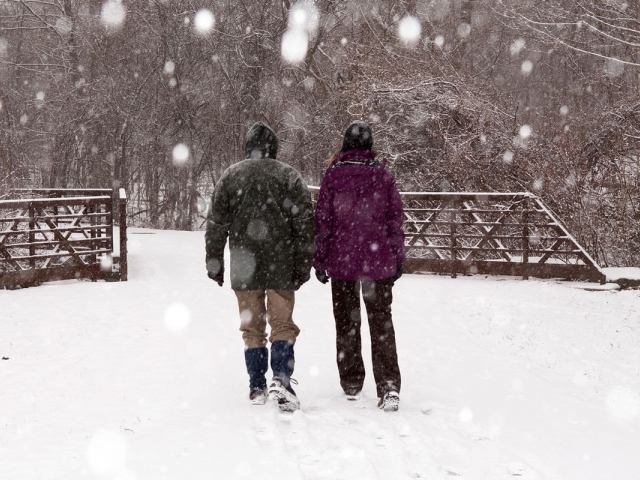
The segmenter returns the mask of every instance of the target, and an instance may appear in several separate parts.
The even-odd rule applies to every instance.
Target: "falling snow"
[[[109,28],[117,28],[121,26],[125,20],[126,14],[126,8],[120,0],[108,0],[102,5],[100,17],[104,25]]]
[[[511,56],[512,55],[516,55],[520,53],[524,48],[526,44],[526,42],[523,38],[519,38],[513,42],[510,47]]]
[[[112,270],[113,264],[113,260],[111,256],[108,256],[104,255],[100,260],[100,267],[101,271],[107,272],[111,272]],[[91,151],[95,154],[96,152],[97,154],[97,149],[96,147],[92,147]]]
[[[463,22],[464,23],[459,24],[457,28],[457,33],[460,38],[467,38],[471,33],[471,25]]]
[[[72,23],[70,19],[66,17],[59,17],[56,21],[54,27],[58,34],[63,36],[69,34],[72,29]]]
[[[290,10],[288,20],[288,25],[290,29],[304,31],[310,34],[314,33],[317,30],[319,22],[319,11],[312,1],[299,1],[294,4]]]
[[[164,73],[170,75],[171,75],[174,73],[175,69],[175,64],[172,60],[168,60],[165,62],[164,69]]]
[[[407,45],[413,45],[417,44],[420,39],[422,28],[419,19],[413,16],[409,15],[403,18],[398,24],[398,35],[401,41]]]
[[[301,30],[288,30],[283,34],[282,41],[282,57],[286,62],[294,64],[302,62],[306,55],[308,48],[308,38],[306,33]]]
[[[309,38],[314,34],[318,27],[319,19],[319,11],[312,1],[303,0],[298,2],[290,9],[288,19],[288,29],[283,33],[281,44],[281,51],[282,57],[287,63],[298,64],[302,62],[306,57],[309,43]]]
[[[201,35],[206,35],[210,33],[214,27],[215,23],[215,18],[213,14],[210,10],[204,9],[200,9],[196,14],[194,18],[194,27],[197,33]]]
[[[174,332],[178,332],[187,328],[189,324],[191,315],[189,308],[182,303],[174,303],[166,308],[164,315],[164,324],[167,329]]]
[[[526,139],[530,137],[532,133],[532,127],[528,125],[524,125],[520,127],[519,131],[519,135],[522,139]]]
[[[537,192],[541,191],[544,186],[544,180],[539,178],[537,179],[535,179],[532,185],[532,189],[536,192]]]
[[[610,77],[617,77],[623,74],[625,69],[625,64],[617,58],[608,58],[605,62],[604,69],[605,73]]]
[[[175,145],[172,151],[172,157],[174,165],[178,166],[183,164],[187,162],[190,156],[189,148],[183,143],[178,143],[180,144]]]
[[[296,293],[295,319],[303,330],[296,344],[296,386],[303,408],[292,415],[281,415],[273,405],[249,406],[240,326],[250,321],[251,311],[239,311],[226,266],[224,289],[205,276],[203,233],[129,229],[130,281],[121,283],[64,281],[16,291],[0,290],[0,377],[7,388],[0,389],[0,478],[111,480],[244,478],[287,479],[386,478],[568,480],[638,480],[640,438],[640,295],[603,285],[588,293],[583,283],[510,277],[406,275],[395,286],[393,311],[403,382],[401,410],[389,416],[377,408],[373,373],[368,371],[361,400],[347,403],[339,386],[335,362],[346,356],[336,351],[330,287],[313,280]],[[320,10],[314,0],[291,1],[288,14],[264,10],[265,22],[252,22],[212,1],[183,8],[168,1],[100,0],[91,6],[75,1],[73,17],[54,6],[62,2],[0,2],[26,7],[18,18],[8,14],[0,38],[0,75],[11,88],[1,94],[0,117],[16,130],[0,131],[0,140],[26,158],[37,148],[43,155],[34,166],[7,156],[20,175],[35,175],[66,152],[79,172],[93,164],[112,170],[122,151],[90,126],[126,114],[129,129],[138,112],[158,97],[163,127],[159,158],[160,192],[178,177],[190,177],[188,168],[210,158],[181,115],[172,119],[173,106],[202,105],[200,117],[211,120],[211,109],[220,104],[230,113],[240,101],[239,113],[221,119],[232,131],[243,124],[242,114],[258,111],[284,128],[282,151],[299,151],[290,138],[314,136],[314,121],[328,132],[340,130],[301,100],[331,105],[320,95],[337,93],[335,78],[355,80],[338,88],[360,92],[347,112],[335,111],[331,115],[364,116],[379,126],[409,119],[436,139],[438,105],[428,105],[422,116],[383,108],[368,100],[361,73],[376,82],[376,93],[396,90],[381,81],[414,80],[410,62],[390,74],[383,66],[417,59],[415,81],[440,80],[443,72],[465,98],[464,78],[485,79],[502,97],[494,105],[517,118],[504,137],[491,119],[474,131],[491,158],[517,179],[520,187],[541,196],[561,184],[568,192],[584,186],[583,174],[570,161],[560,175],[544,168],[517,171],[541,150],[535,142],[560,137],[558,152],[597,132],[583,130],[584,118],[597,127],[597,115],[632,98],[624,92],[637,73],[632,56],[609,35],[606,23],[570,22],[552,26],[553,18],[533,20],[540,4],[531,10],[531,30],[510,27],[510,11],[498,11],[499,22],[484,10],[461,16],[459,1],[426,0],[384,13],[383,2],[345,2],[336,17]],[[153,139],[144,139],[149,124],[140,116],[141,131],[128,131],[114,120],[109,136],[132,140],[122,148],[146,152]],[[227,250],[241,282],[256,274],[256,256],[247,249]],[[582,78],[571,77],[575,66],[561,44],[536,36],[537,30],[579,43],[581,68]],[[271,236],[270,225],[256,217],[246,227],[246,236],[257,243]],[[285,65],[270,65],[254,96],[252,70],[263,73],[262,56],[273,60],[273,51]],[[624,0],[605,0],[613,25],[630,6]],[[155,35],[167,36],[165,48],[127,50]],[[528,238],[531,249],[549,249],[548,239],[532,227]],[[462,186],[438,175],[430,183],[445,192]],[[373,58],[377,51],[391,60],[353,69],[360,58]],[[594,208],[600,205],[595,194],[578,194],[576,200]],[[49,148],[44,136],[74,143],[70,148]],[[52,116],[68,129],[66,137],[46,123]],[[99,269],[111,272],[115,258],[102,255]],[[45,14],[27,22],[30,3]],[[288,98],[301,103],[280,112],[276,107]],[[350,21],[358,21],[375,46],[368,43]],[[367,335],[363,335],[365,365],[371,365]],[[198,197],[197,210],[204,215],[210,200]],[[124,170],[146,175],[131,159]],[[220,272],[225,266],[212,259],[206,269]],[[401,151],[391,145],[388,154],[404,161]],[[210,88],[199,88],[197,77],[210,80]],[[193,56],[186,46],[205,47]],[[289,200],[284,203],[295,214],[299,209]],[[397,129],[411,139],[411,127]],[[218,164],[206,173],[218,178]],[[589,104],[604,104],[594,115]],[[558,80],[546,77],[552,66]],[[518,108],[503,108],[513,99]],[[628,129],[627,143],[637,137]]]

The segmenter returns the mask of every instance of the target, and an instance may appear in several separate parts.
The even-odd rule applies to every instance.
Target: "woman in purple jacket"
[[[365,303],[371,336],[373,370],[379,402],[378,406],[386,411],[398,410],[401,382],[391,310],[393,284],[402,274],[402,265],[405,258],[402,202],[392,174],[384,168],[386,162],[379,163],[372,149],[373,141],[370,126],[363,122],[353,122],[346,130],[341,151],[335,156],[325,174],[320,190],[315,213],[316,231],[316,248],[314,263],[318,280],[325,284],[331,279],[333,309],[336,325],[337,361],[341,385],[348,399],[357,400],[363,387],[365,372],[361,351],[361,339],[360,290]]]

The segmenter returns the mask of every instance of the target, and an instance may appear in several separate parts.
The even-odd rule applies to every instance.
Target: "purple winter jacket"
[[[393,175],[377,162],[372,151],[352,150],[339,154],[326,172],[320,188],[315,215],[316,231],[315,235],[316,247],[313,266],[319,270],[326,270],[330,277],[341,280],[356,281],[385,279],[395,275],[398,265],[403,263],[405,258],[403,224],[403,206]]]

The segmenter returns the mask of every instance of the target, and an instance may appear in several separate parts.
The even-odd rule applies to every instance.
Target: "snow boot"
[[[280,379],[274,378],[269,387],[269,398],[275,400],[280,410],[284,412],[293,412],[299,409],[300,403],[295,393],[290,384],[285,388]],[[292,383],[296,380],[290,379]]]
[[[295,362],[293,344],[287,341],[274,341],[271,346],[271,367],[273,375],[273,379],[269,389],[269,397],[277,401],[280,410],[290,412],[297,410],[300,404],[295,392],[291,386],[291,376],[294,370]]]
[[[398,410],[399,406],[399,402],[400,400],[398,392],[394,391],[389,391],[379,400],[378,407],[382,409],[386,412],[393,412]]]
[[[361,395],[361,387],[351,386],[347,387],[349,388],[344,388],[344,393],[348,401],[356,401],[360,399]]]
[[[250,382],[250,392],[249,397],[251,402],[258,405],[266,403],[267,389],[267,384],[265,374],[268,369],[268,349],[265,347],[259,348],[245,349],[245,360]]]
[[[354,393],[345,393],[346,399],[350,401],[356,401],[360,400],[361,396],[361,394],[360,392],[356,392]]]
[[[257,405],[265,405],[268,395],[268,390],[265,388],[251,388],[250,391],[249,398],[252,404]]]

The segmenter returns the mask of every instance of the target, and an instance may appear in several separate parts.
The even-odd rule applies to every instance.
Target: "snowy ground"
[[[329,288],[313,280],[298,292],[295,318],[302,330],[297,345],[296,379],[303,410],[291,415],[279,413],[273,405],[250,406],[235,297],[227,284],[222,290],[205,276],[203,233],[130,230],[130,281],[125,283],[61,282],[24,290],[0,291],[0,474],[1,480],[39,479],[196,480],[204,479],[453,479],[638,480],[640,468],[640,291],[587,291],[551,281],[475,277],[403,276],[394,292],[394,313],[403,383],[400,412],[387,414],[377,409],[365,331],[365,355],[369,374],[361,401],[348,403],[342,396],[334,362],[334,341]]]

